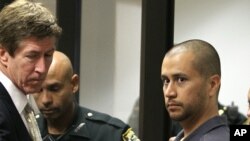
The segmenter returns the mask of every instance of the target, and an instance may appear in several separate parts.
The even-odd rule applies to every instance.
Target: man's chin
[[[27,94],[31,94],[39,92],[41,89],[41,85],[35,85],[33,86],[29,86],[24,88],[25,93]]]
[[[172,120],[177,121],[181,121],[183,119],[181,115],[173,114],[171,114],[169,115]]]
[[[44,118],[51,121],[56,120],[57,120],[57,116],[52,114],[45,114],[43,113]]]

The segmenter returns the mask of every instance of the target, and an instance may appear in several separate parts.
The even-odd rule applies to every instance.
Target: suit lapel
[[[21,117],[14,104],[9,94],[5,88],[0,81],[0,99],[4,99],[2,100],[1,101],[6,105],[8,113],[5,114],[10,116],[6,117],[11,119],[11,124],[10,126],[14,129],[10,129],[15,132],[10,134],[14,136],[16,135],[18,141],[32,141],[30,136],[23,122]]]

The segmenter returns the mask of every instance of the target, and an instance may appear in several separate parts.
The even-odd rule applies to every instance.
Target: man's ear
[[[211,96],[215,94],[217,94],[220,88],[221,83],[221,79],[219,75],[216,74],[212,76],[209,78],[209,88],[211,93],[208,94]]]
[[[78,91],[79,87],[79,76],[76,74],[74,74],[71,79],[72,89],[73,89],[73,93],[76,93]]]
[[[7,66],[8,59],[9,55],[6,49],[0,44],[0,62],[2,65]]]

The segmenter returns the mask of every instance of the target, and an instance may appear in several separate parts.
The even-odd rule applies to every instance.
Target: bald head
[[[59,51],[55,51],[53,55],[53,59],[47,75],[49,77],[51,75],[62,75],[60,76],[66,79],[71,79],[71,78],[73,74],[73,68],[70,60],[66,55]]]
[[[70,60],[66,55],[61,52],[57,51],[55,51],[53,55],[53,59],[47,75],[45,80],[42,85],[42,89],[39,92],[34,94],[34,97],[38,106],[38,107],[48,122],[48,124],[54,123],[56,121],[60,121],[61,124],[62,119],[67,121],[69,119],[74,117],[74,110],[76,102],[75,95],[75,94],[78,90],[79,86],[79,79],[78,75],[73,73],[73,69]],[[51,112],[47,113],[49,108]]]
[[[193,40],[189,40],[176,45],[168,52],[166,53],[166,57],[185,52],[190,52],[194,54],[195,58],[193,61],[193,64],[194,66],[201,75],[208,77],[215,74],[221,76],[220,60],[219,56],[217,52],[213,46],[207,42],[201,40],[195,39]]]

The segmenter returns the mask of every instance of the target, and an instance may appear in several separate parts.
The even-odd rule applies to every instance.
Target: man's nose
[[[44,57],[40,57],[42,58],[39,58],[38,62],[37,60],[35,71],[40,73],[44,73],[48,70],[46,70],[46,65],[47,67],[46,61]]]
[[[169,82],[169,84],[163,86],[164,96],[167,97],[175,97],[176,95],[176,88],[174,84],[175,83]]]

